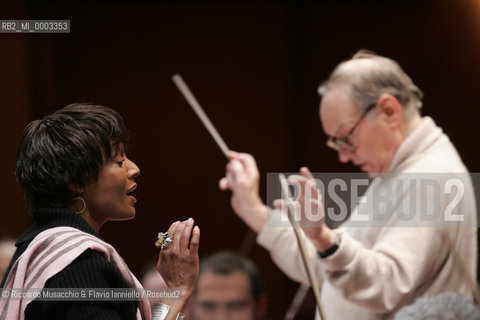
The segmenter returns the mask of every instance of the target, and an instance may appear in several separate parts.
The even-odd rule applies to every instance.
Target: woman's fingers
[[[196,226],[193,228],[193,232],[192,237],[190,242],[190,246],[189,251],[190,249],[190,255],[196,256],[198,254],[198,250],[200,241],[200,230],[198,226]]]
[[[177,222],[172,223],[168,230],[169,235],[172,237],[175,232],[176,229],[180,223],[180,221],[175,221]]]
[[[182,235],[186,227],[186,223],[188,220],[184,221],[182,221],[178,226],[175,231],[173,244],[171,247],[175,252],[179,253],[181,249]]]
[[[190,252],[197,252],[198,250],[200,234],[200,230],[197,225],[194,229],[194,220],[190,218],[182,222],[178,221],[172,224],[169,229],[170,237],[174,240],[171,246],[167,249],[162,250],[161,253],[165,253],[166,250],[171,250],[175,251],[177,256]]]
[[[179,244],[181,252],[182,253],[188,250],[190,241],[191,233],[193,226],[194,222],[192,218],[189,218],[189,219],[185,221],[185,226],[182,231],[180,235]]]
[[[162,259],[162,256],[164,252],[175,245],[176,231],[181,224],[181,222],[179,221],[175,221],[177,222],[172,223],[167,231],[170,237],[173,241],[173,243],[167,248],[160,251],[159,259]]]
[[[166,249],[160,250],[159,259],[157,268],[167,284],[171,288],[181,288],[191,293],[194,288],[198,274],[199,261],[198,256],[198,252],[200,237],[200,231],[198,227],[193,228],[194,220],[191,218],[185,221],[173,223],[169,230],[172,231],[172,235],[174,239],[172,246]],[[190,237],[192,238],[190,242]]]

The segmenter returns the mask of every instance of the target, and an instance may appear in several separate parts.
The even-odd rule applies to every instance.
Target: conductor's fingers
[[[229,189],[229,185],[227,177],[224,177],[219,180],[219,187],[221,190],[225,190]]]
[[[273,201],[273,207],[277,209],[285,210],[288,203],[286,200],[281,199],[277,199]]]
[[[308,167],[302,167],[300,170],[301,174],[307,178],[310,179],[314,179],[314,178]]]
[[[244,179],[246,175],[245,173],[245,169],[241,162],[237,159],[233,159],[228,163],[227,168],[227,177],[230,181],[231,182],[236,182],[236,181]]]
[[[232,151],[229,155],[231,159],[239,160],[245,169],[245,170],[249,176],[253,176],[254,177],[258,176],[258,170],[255,158],[251,155],[247,153],[240,153]]]
[[[292,175],[288,176],[287,181],[291,183],[300,184],[305,184],[305,181],[306,183],[308,179],[302,175],[294,174],[296,175]]]
[[[229,150],[227,153],[227,157],[230,159],[232,159],[236,157],[239,153],[233,150]]]
[[[282,199],[277,199],[273,201],[273,207],[282,211],[287,212],[288,208],[294,212],[300,212],[301,208],[301,205],[299,201],[289,201]]]

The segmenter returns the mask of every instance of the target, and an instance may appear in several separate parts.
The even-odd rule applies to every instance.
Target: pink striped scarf
[[[91,249],[102,253],[107,260],[116,264],[123,276],[132,288],[143,288],[139,282],[131,272],[124,261],[112,246],[98,238],[94,236],[71,227],[56,227],[40,233],[33,239],[23,254],[17,259],[12,267],[5,283],[4,289],[22,289],[43,288],[47,280],[62,270],[72,262],[86,250]],[[27,306],[33,300],[29,299],[15,299],[2,297],[0,300],[0,320],[25,319],[24,313]],[[143,319],[150,320],[151,316],[150,305],[148,300],[142,299],[137,310],[137,320]]]

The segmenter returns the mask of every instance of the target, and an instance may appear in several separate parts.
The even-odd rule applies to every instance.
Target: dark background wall
[[[471,0],[408,1],[398,4],[368,1],[284,2],[163,2],[136,1],[59,3],[22,0],[0,6],[1,19],[71,19],[71,34],[0,34],[0,151],[0,201],[3,211],[0,226],[0,235],[18,236],[30,223],[22,198],[22,193],[13,176],[17,146],[23,128],[28,122],[73,102],[93,102],[113,107],[122,114],[132,135],[128,156],[140,166],[142,173],[139,179],[137,217],[132,221],[108,223],[102,230],[101,235],[116,247],[136,274],[140,275],[145,264],[156,257],[157,251],[153,244],[157,231],[166,230],[173,221],[194,217],[202,232],[200,253],[201,257],[221,249],[237,250],[243,246],[260,266],[270,298],[269,318],[278,319],[284,314],[297,285],[285,277],[271,261],[266,251],[255,245],[248,251],[248,229],[230,208],[229,194],[218,191],[217,183],[224,173],[225,158],[169,79],[177,71],[183,75],[230,148],[255,154],[262,174],[261,194],[265,195],[265,176],[267,172],[294,171],[305,164],[317,172],[358,171],[353,166],[339,164],[335,153],[327,149],[318,117],[318,96],[315,90],[337,64],[362,47],[398,60],[425,94],[423,113],[432,117],[450,137],[471,171],[480,172],[480,155],[477,148],[479,114],[478,95],[480,70],[480,2]]]

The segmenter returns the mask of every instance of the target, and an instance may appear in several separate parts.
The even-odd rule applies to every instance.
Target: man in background
[[[198,280],[196,290],[193,296],[193,320],[263,320],[266,312],[266,301],[260,276],[256,267],[252,261],[234,253],[225,251],[217,253],[202,260],[200,264],[200,271]]]

